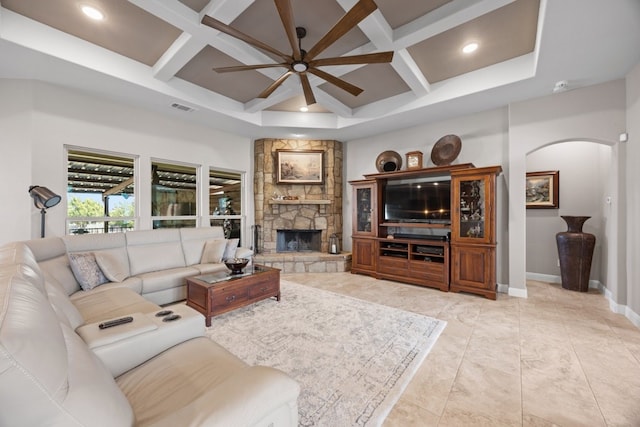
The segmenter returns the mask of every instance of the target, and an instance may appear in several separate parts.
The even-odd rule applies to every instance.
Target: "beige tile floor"
[[[448,321],[447,326],[385,422],[384,427],[434,426],[640,426],[640,330],[622,315],[612,313],[605,298],[597,292],[581,293],[564,290],[559,285],[533,281],[528,282],[528,299],[516,298],[501,294],[493,301],[474,295],[449,293],[347,273],[315,273],[311,274],[284,274],[283,279],[341,293]]]

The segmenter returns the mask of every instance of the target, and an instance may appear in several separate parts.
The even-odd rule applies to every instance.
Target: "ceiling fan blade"
[[[377,6],[373,0],[360,0],[312,47],[305,57],[307,60],[311,60],[349,31],[370,14],[377,9]]]
[[[310,84],[308,78],[307,74],[303,72],[304,73],[299,73],[300,78],[307,106],[308,105],[312,105],[316,103],[316,99],[315,98]]]
[[[292,49],[294,60],[298,61],[302,59],[302,56],[298,41],[296,26],[294,22],[293,13],[290,0],[274,0],[279,14]]]
[[[280,64],[269,64],[247,65],[236,66],[220,67],[216,67],[212,69],[218,73],[222,73],[239,71],[254,70],[266,68],[284,67],[288,67],[289,65],[285,63]]]
[[[346,91],[354,96],[358,96],[364,90],[343,80],[325,72],[321,70],[313,68],[309,68],[308,72],[313,74],[338,87]]]
[[[266,98],[272,94],[292,73],[294,72],[289,70],[282,75],[260,94],[259,93],[258,98]]]
[[[310,67],[324,66],[341,65],[366,64],[373,63],[387,63],[391,62],[394,54],[393,50],[388,52],[383,52],[359,55],[329,58],[322,58],[308,62]]]
[[[268,45],[221,22],[205,14],[201,22],[205,25],[209,26],[233,37],[245,42],[257,48],[281,57],[286,61],[291,57]]]

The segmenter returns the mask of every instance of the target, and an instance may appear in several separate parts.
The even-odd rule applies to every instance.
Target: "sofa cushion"
[[[23,242],[30,248],[35,258],[38,263],[62,256],[66,256],[67,251],[63,240],[59,237],[48,237],[46,238],[36,239]]]
[[[225,250],[227,245],[227,241],[223,238],[219,238],[206,241],[202,252],[202,256],[199,263],[219,263],[222,261]]]
[[[223,260],[235,257],[236,251],[238,247],[239,242],[239,238],[232,238],[234,239],[229,239],[227,240],[225,250],[222,258]]]
[[[180,233],[186,264],[191,265],[200,263],[202,256],[204,246],[206,241],[214,239],[224,239],[224,232],[221,226],[216,226],[212,227],[184,228],[180,228]]]
[[[15,270],[18,275],[28,280],[32,284],[40,289],[43,293],[45,292],[44,283],[44,277],[29,247],[23,243],[16,242],[2,246],[0,249],[0,266],[7,266]]]
[[[80,313],[70,300],[68,295],[64,291],[60,284],[55,283],[50,279],[45,281],[46,292],[50,303],[57,315],[60,321],[74,330],[79,326],[85,323],[84,319]]]
[[[105,233],[103,234],[91,234],[69,235],[62,237],[63,240],[68,252],[85,252],[116,248],[124,248],[126,245],[125,233]]]
[[[179,268],[166,269],[164,270],[145,273],[138,276],[142,281],[142,291],[146,298],[147,296],[152,293],[168,289],[181,287],[186,285],[186,278],[192,276],[199,275],[199,270],[193,267],[181,267]]]
[[[83,290],[90,290],[109,281],[104,275],[97,263],[95,255],[91,252],[85,252],[81,253],[69,253],[68,255],[71,269],[77,281]]]
[[[190,267],[192,267],[196,268],[198,270],[200,275],[205,274],[222,271],[229,271],[225,264],[220,263],[218,264],[205,263],[203,264],[197,264]]]
[[[59,283],[64,287],[65,292],[69,295],[81,290],[81,289],[69,265],[69,259],[65,251],[65,254],[54,258],[39,262],[39,266],[41,270],[45,275],[45,277],[50,276],[54,278]]]
[[[94,323],[109,319],[125,316],[135,312],[144,313],[148,313],[158,310],[159,306],[149,301],[134,291],[130,289],[122,287],[116,287],[97,292],[77,293],[71,296],[71,300],[82,316],[85,323]]]
[[[185,260],[180,239],[180,233],[178,229],[161,229],[157,230],[132,231],[125,233],[127,244],[127,251],[129,256],[130,274],[133,275],[179,267],[186,267]]]
[[[108,279],[112,282],[122,282],[130,276],[129,262],[127,253],[125,247],[120,248],[115,248],[96,251],[94,253],[98,265],[107,279]]]
[[[213,341],[203,337],[193,339],[171,348],[136,368],[116,378],[118,384],[131,403],[138,426],[197,426],[241,426],[268,425],[260,422],[277,408],[287,406],[292,410],[287,425],[297,425],[297,408],[295,404],[299,391],[298,383],[277,369],[260,366],[250,367]]]

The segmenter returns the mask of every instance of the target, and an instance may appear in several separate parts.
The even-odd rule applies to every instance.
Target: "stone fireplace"
[[[255,221],[259,234],[255,248],[257,253],[256,261],[291,272],[312,271],[347,271],[350,267],[351,254],[328,255],[328,241],[331,234],[342,235],[342,142],[330,140],[303,140],[261,139],[255,141],[254,150],[255,169],[254,182]],[[277,161],[276,150],[321,150],[323,154],[323,182],[319,184],[277,184],[276,179]],[[282,249],[284,232],[296,232],[303,237],[296,243]],[[313,231],[315,235],[312,249],[306,249],[306,234]],[[305,247],[301,249],[301,241]]]

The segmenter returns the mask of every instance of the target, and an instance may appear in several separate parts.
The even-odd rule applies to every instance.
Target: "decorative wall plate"
[[[459,136],[451,134],[450,135],[446,135],[439,139],[434,146],[431,152],[431,159],[435,165],[440,166],[450,165],[457,157],[461,150],[461,140]]]
[[[389,150],[383,152],[377,157],[376,162],[376,167],[379,172],[386,172],[399,171],[402,166],[402,158],[398,152]]]

